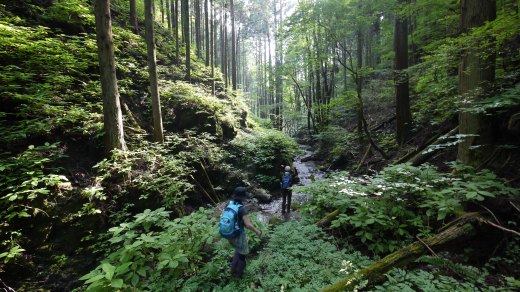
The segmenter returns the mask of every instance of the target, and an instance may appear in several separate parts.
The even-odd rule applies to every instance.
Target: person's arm
[[[256,233],[258,235],[256,236],[260,236],[263,233],[260,230],[255,227],[254,227],[249,218],[247,215],[245,215],[242,217],[243,223],[244,221],[244,226],[248,229]]]

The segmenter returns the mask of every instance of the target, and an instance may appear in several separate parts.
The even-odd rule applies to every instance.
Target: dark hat
[[[234,191],[232,197],[234,199],[239,200],[244,199],[248,199],[249,197],[249,193],[247,193],[246,188],[242,187],[236,187]]]

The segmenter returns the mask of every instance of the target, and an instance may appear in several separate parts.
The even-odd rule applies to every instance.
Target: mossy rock
[[[186,130],[192,130],[198,133],[205,132],[224,140],[232,140],[237,134],[237,129],[240,125],[240,115],[234,108],[233,100],[221,100],[207,92],[188,83],[184,82],[167,82],[162,90],[165,110],[165,126],[166,130],[178,132]]]
[[[265,189],[259,188],[251,192],[251,196],[259,201],[259,203],[268,203],[272,201],[272,195],[268,193]]]

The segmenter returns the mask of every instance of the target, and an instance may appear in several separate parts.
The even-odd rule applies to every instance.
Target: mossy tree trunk
[[[462,104],[471,107],[490,90],[495,78],[495,54],[488,51],[477,48],[468,48],[462,55],[459,65],[459,92],[462,97]],[[478,167],[486,160],[491,151],[493,140],[492,131],[493,131],[491,118],[482,113],[475,113],[465,112],[463,108],[459,115],[459,134],[467,135],[459,145],[457,158],[460,162]],[[462,33],[468,33],[472,28],[481,26],[487,21],[493,21],[496,17],[496,1],[492,0],[461,0],[461,16],[460,27]]]
[[[470,221],[474,219],[472,216],[453,225],[442,232],[436,235],[421,241],[417,241],[389,255],[369,266],[351,274],[334,284],[324,288],[321,292],[342,291],[350,291],[354,290],[357,284],[364,280],[368,280],[368,285],[373,285],[385,279],[385,273],[396,267],[402,267],[412,262],[428,251],[428,248],[435,249],[453,241],[467,236],[473,235],[475,229]]]
[[[154,24],[154,20],[152,6],[152,0],[145,0],[145,28],[147,48],[148,67],[150,82],[150,89],[152,100],[153,121],[154,129],[154,137],[156,141],[163,143],[164,139],[162,121],[161,106],[158,85],[158,81],[156,60],[155,45]]]
[[[110,9],[110,0],[95,0],[95,12],[96,30],[98,53],[100,70],[102,93],[104,120],[105,140],[106,150],[119,149],[126,150],[126,146],[124,137],[121,108],[117,83],[112,32],[112,27]]]

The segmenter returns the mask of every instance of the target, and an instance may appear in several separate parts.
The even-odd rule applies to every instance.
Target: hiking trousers
[[[292,191],[289,189],[282,189],[282,213],[290,213],[291,209],[291,203]]]
[[[249,252],[249,249],[245,230],[241,232],[237,238],[229,240],[230,244],[235,247],[235,251],[230,264],[231,271],[233,275],[239,278],[242,278],[246,265],[246,257]]]

